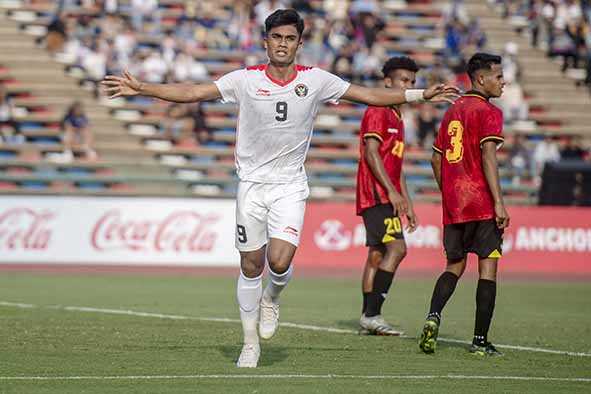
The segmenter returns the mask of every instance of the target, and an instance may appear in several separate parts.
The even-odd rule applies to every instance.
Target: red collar
[[[292,82],[296,79],[299,71],[303,71],[311,69],[312,67],[303,66],[299,65],[295,65],[294,74],[287,80],[283,81],[275,78],[271,76],[268,72],[268,64],[263,64],[254,66],[246,68],[250,70],[264,71],[266,77],[273,83],[282,87],[286,86]]]

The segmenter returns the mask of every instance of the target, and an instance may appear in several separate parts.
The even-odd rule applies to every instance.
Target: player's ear
[[[393,82],[391,78],[389,77],[385,77],[384,79],[384,83],[386,88],[391,88],[393,86]]]
[[[483,86],[485,82],[485,75],[483,73],[479,73],[477,78],[478,82],[481,86]]]

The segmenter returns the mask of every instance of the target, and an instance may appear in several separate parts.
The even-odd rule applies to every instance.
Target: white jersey
[[[222,96],[222,102],[239,104],[239,111],[235,152],[237,173],[240,180],[261,183],[289,183],[307,180],[304,163],[310,143],[314,124],[320,103],[330,102],[337,103],[351,84],[338,77],[321,69],[312,67],[296,66],[296,75],[292,80],[284,82],[275,80],[266,73],[267,65],[258,65],[226,74],[215,82]]]

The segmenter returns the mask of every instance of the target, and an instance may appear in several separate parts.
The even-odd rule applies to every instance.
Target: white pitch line
[[[158,318],[163,319],[200,321],[209,322],[238,323],[242,322],[238,319],[220,318],[198,317],[137,311],[129,310],[87,307],[54,305],[45,307],[37,305],[0,301],[0,306],[23,308],[47,308],[61,310],[81,312],[111,314],[133,316]],[[591,357],[591,353],[566,351],[543,348],[501,344],[495,344],[496,347],[506,349],[533,352],[580,357]],[[315,331],[346,334],[355,334],[358,332],[353,330],[286,322],[281,322],[279,326]],[[441,337],[437,339],[442,342],[469,344],[472,342]],[[402,338],[415,338],[408,336],[402,336]]]
[[[32,304],[19,303],[7,302],[1,302],[0,300],[0,306],[16,307],[23,308],[37,308],[37,306]]]
[[[190,379],[194,380],[205,379],[242,379],[246,380],[265,379],[294,379],[311,380],[315,379],[326,380],[434,380],[444,379],[455,380],[484,380],[507,381],[534,381],[557,382],[591,383],[591,378],[568,378],[533,376],[497,376],[475,375],[372,375],[350,375],[328,374],[317,375],[311,374],[265,374],[257,375],[245,374],[241,375],[237,374],[213,374],[209,375],[201,374],[195,375],[141,375],[119,376],[0,376],[0,381],[22,381],[31,380],[36,381],[83,380],[186,380]]]

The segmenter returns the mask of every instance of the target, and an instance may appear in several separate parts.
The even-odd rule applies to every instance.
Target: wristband
[[[424,89],[409,89],[405,90],[405,99],[407,103],[418,102],[425,101],[424,96]]]

